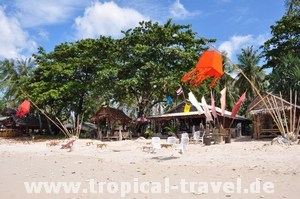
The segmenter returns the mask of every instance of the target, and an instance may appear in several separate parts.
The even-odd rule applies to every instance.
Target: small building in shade
[[[105,139],[111,140],[115,139],[115,140],[128,138],[128,136],[130,136],[128,132],[128,127],[132,121],[130,117],[129,117],[121,110],[115,108],[109,107],[101,107],[92,117],[90,120],[93,123],[97,125],[99,135],[97,137],[102,140]],[[120,137],[119,132],[122,132],[122,138]]]
[[[248,106],[247,110],[252,116],[252,133],[253,137],[257,139],[261,138],[270,137],[275,137],[282,134],[282,129],[279,129],[276,123],[278,120],[285,128],[285,132],[288,128],[289,131],[297,130],[296,126],[291,124],[298,124],[300,113],[300,106],[296,105],[285,100],[278,96],[271,93],[266,92],[262,92],[253,99]],[[275,117],[272,112],[276,114]]]
[[[156,132],[165,133],[164,127],[170,125],[176,125],[177,129],[175,130],[178,132],[183,132],[192,133],[192,129],[194,125],[196,132],[200,127],[200,123],[205,127],[209,128],[208,125],[212,125],[215,128],[220,128],[221,125],[226,129],[230,128],[231,130],[232,137],[243,135],[250,135],[250,129],[249,125],[251,124],[251,120],[239,115],[234,118],[230,118],[232,112],[226,111],[222,117],[222,111],[220,107],[216,107],[217,117],[213,122],[207,123],[205,114],[199,114],[195,106],[191,105],[189,112],[185,113],[184,111],[184,107],[186,103],[191,104],[187,99],[179,104],[175,107],[163,114],[159,115],[154,115],[147,118],[151,120],[152,125]],[[211,107],[212,106],[208,105],[209,110],[211,113]],[[201,103],[198,104],[202,105]]]

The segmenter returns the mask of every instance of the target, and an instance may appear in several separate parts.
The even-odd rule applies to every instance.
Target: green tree
[[[190,25],[180,25],[172,24],[172,20],[168,20],[163,26],[157,23],[147,22],[141,22],[138,27],[123,32],[125,36],[120,42],[121,53],[118,65],[117,81],[115,83],[115,98],[121,103],[125,103],[132,106],[136,106],[137,110],[137,117],[143,117],[149,115],[152,107],[158,103],[165,102],[167,96],[170,95],[176,97],[175,91],[179,87],[181,76],[195,66],[200,52],[205,49],[203,41],[196,38],[196,33],[192,31]]]
[[[47,54],[42,47],[35,56],[39,66],[34,72],[30,86],[30,95],[36,102],[42,108],[56,116],[60,116],[65,118],[69,117],[71,111],[75,111],[76,122],[79,115],[89,115],[90,113],[95,111],[95,106],[101,101],[101,97],[105,99],[105,92],[100,95],[98,94],[105,90],[108,85],[106,81],[100,84],[98,78],[106,79],[110,76],[104,77],[99,77],[101,71],[109,69],[113,64],[115,60],[110,57],[115,54],[110,52],[113,47],[115,42],[112,38],[100,37],[98,40],[90,39],[81,40],[74,43],[63,43],[55,47],[54,51]]]
[[[276,25],[271,25],[271,32],[273,37],[266,41],[262,47],[263,49],[263,55],[266,60],[266,64],[262,67],[267,68],[274,68],[281,65],[283,55],[290,54],[293,56],[298,57],[300,56],[300,15],[285,15],[280,20],[276,22]]]
[[[260,66],[258,66],[261,56],[258,52],[258,50],[253,50],[253,46],[251,46],[241,50],[242,52],[238,56],[238,62],[237,66],[241,71],[236,77],[235,79],[234,86],[237,87],[240,95],[246,91],[247,91],[247,94],[248,98],[253,99],[257,94],[255,90],[250,83],[244,76],[242,73],[244,73],[247,77],[258,90],[259,91],[263,90],[265,87],[264,81],[265,75],[264,71],[262,71]]]
[[[266,59],[266,64],[262,67],[267,68],[271,68],[273,69],[271,73],[268,78],[270,83],[270,90],[279,93],[279,92],[284,93],[283,98],[289,99],[289,89],[298,90],[298,88],[294,87],[300,80],[298,75],[298,69],[295,65],[300,58],[300,0],[286,0],[286,12],[284,16],[271,27],[273,37],[266,41],[262,47],[263,49],[263,54]],[[292,79],[291,77],[295,78],[297,79]]]
[[[273,71],[270,76],[270,80],[271,90],[275,93],[279,94],[280,92],[289,102],[290,91],[297,91],[298,95],[298,103],[300,100],[300,95],[299,97],[300,89],[300,58],[294,56],[290,54],[285,55],[287,56],[282,57],[282,60],[281,65],[276,67]]]
[[[0,87],[3,93],[2,97],[4,102],[9,104],[11,106],[15,106],[22,100],[23,96],[24,98],[23,91],[27,90],[26,83],[32,74],[32,72],[36,66],[36,61],[32,58],[27,58],[25,59],[6,59],[2,61],[1,60],[0,67]]]
[[[285,3],[286,9],[287,7],[286,11],[286,15],[290,16],[293,15],[300,15],[300,0],[286,0]]]

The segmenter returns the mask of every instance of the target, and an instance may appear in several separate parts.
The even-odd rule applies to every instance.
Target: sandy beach
[[[299,187],[300,181],[300,145],[287,146],[271,145],[270,140],[252,140],[246,136],[227,144],[223,143],[207,146],[200,144],[190,144],[186,152],[182,154],[171,148],[162,148],[153,152],[143,151],[143,146],[148,146],[150,141],[141,139],[121,141],[106,142],[108,148],[98,148],[97,144],[102,143],[98,140],[82,139],[76,140],[72,149],[61,149],[61,145],[69,140],[61,140],[57,146],[49,146],[50,140],[24,141],[0,138],[0,148],[1,152],[0,165],[1,176],[0,181],[0,198],[129,198],[133,199],[148,198],[299,198],[300,191]]]

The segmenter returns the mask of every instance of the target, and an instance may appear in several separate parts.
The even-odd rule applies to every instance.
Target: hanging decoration
[[[181,80],[184,83],[189,81],[191,87],[196,87],[201,84],[204,80],[208,78],[213,77],[213,79],[209,86],[212,87],[216,82],[223,74],[222,60],[222,56],[216,51],[214,50],[208,50],[210,51],[205,51],[200,57],[198,62],[195,68],[189,72],[184,75]]]

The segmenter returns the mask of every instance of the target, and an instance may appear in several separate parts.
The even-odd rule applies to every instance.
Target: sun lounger
[[[86,142],[86,146],[94,145],[93,144],[93,142]]]
[[[71,149],[73,145],[73,144],[75,141],[76,140],[72,140],[70,141],[66,144],[63,144],[61,148],[62,149]]]
[[[103,147],[107,148],[107,144],[105,143],[99,143],[98,145],[97,143],[97,148],[99,148],[103,149]]]

